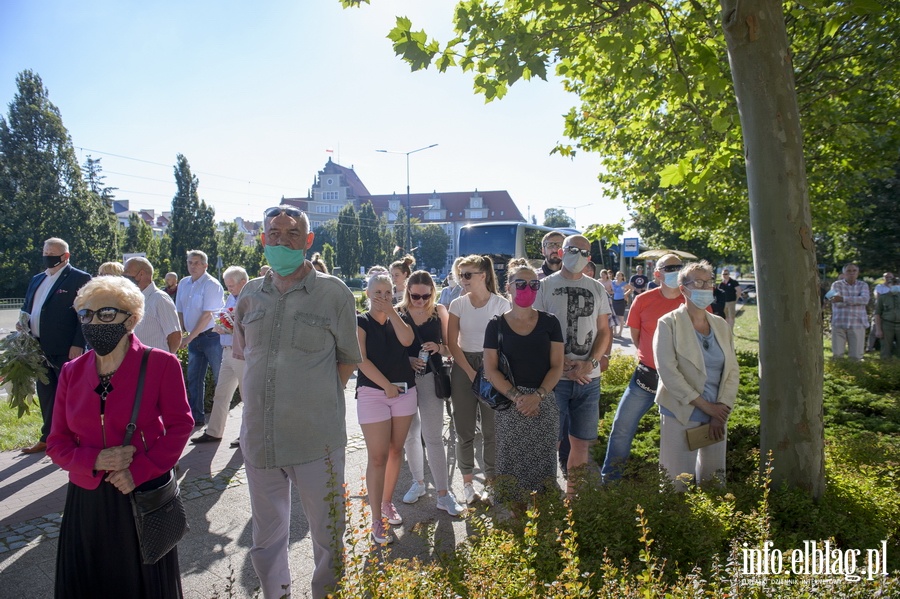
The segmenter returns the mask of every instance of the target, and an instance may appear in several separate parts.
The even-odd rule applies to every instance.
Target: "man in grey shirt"
[[[241,292],[235,309],[234,356],[246,360],[242,389],[244,404],[241,439],[251,502],[253,545],[249,553],[266,599],[291,595],[288,551],[292,484],[297,487],[313,543],[315,568],[312,580],[312,597],[323,597],[336,585],[335,566],[342,558],[344,522],[343,488],[346,438],[344,388],[361,357],[357,339],[355,303],[352,293],[339,279],[316,271],[304,255],[314,239],[306,215],[290,205],[265,210],[263,241],[266,258],[273,269],[264,276],[250,281]]]

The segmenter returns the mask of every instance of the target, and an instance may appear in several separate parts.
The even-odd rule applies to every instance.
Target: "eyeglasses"
[[[691,286],[698,289],[711,289],[715,287],[715,283],[711,280],[691,280],[684,283],[685,286]]]
[[[92,321],[94,316],[96,315],[98,320],[103,323],[110,323],[116,318],[119,313],[124,314],[131,317],[132,313],[113,307],[105,307],[98,310],[83,309],[76,312],[82,324],[88,324]]]
[[[547,241],[543,243],[543,247],[550,249],[560,249],[562,246],[562,242]]]
[[[536,279],[528,281],[520,279],[513,280],[514,285],[517,290],[524,290],[527,286],[536,291],[540,289],[541,285],[541,281]]]
[[[657,267],[658,272],[659,271],[668,273],[680,271],[683,268],[683,264],[673,264],[664,266],[661,267]]]
[[[411,293],[409,294],[411,299],[416,301],[423,300],[427,301],[428,300],[432,297],[432,293],[422,294],[415,294]]]
[[[477,271],[473,272],[460,272],[460,277],[466,280],[471,280],[472,277],[477,274],[484,274],[484,273],[480,271]]]
[[[590,257],[590,250],[585,250],[581,249],[576,246],[566,246],[561,249],[570,254],[579,254],[583,257]]]
[[[295,218],[299,218],[302,214],[299,209],[287,206],[277,206],[266,209],[264,213],[265,218],[273,218],[283,213]]]

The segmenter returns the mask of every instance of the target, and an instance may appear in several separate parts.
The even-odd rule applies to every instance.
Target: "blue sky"
[[[175,189],[172,169],[178,153],[185,154],[200,182],[200,196],[215,207],[217,219],[259,219],[260,212],[283,196],[304,196],[333,148],[334,160],[354,168],[372,194],[406,191],[405,157],[375,152],[378,148],[404,152],[435,143],[439,146],[410,156],[410,184],[413,192],[508,189],[523,214],[537,214],[540,223],[546,208],[564,206],[580,227],[627,218],[621,203],[607,199],[596,178],[600,163],[595,155],[580,155],[574,160],[548,154],[563,139],[563,115],[578,99],[563,92],[559,82],[525,82],[515,85],[505,99],[487,104],[472,92],[471,76],[457,71],[439,75],[435,69],[414,73],[393,52],[387,34],[399,14],[411,18],[414,26],[442,39],[449,37],[453,0],[373,0],[372,6],[343,10],[338,0],[139,2],[123,1],[0,0],[0,100],[4,116],[14,95],[16,74],[28,68],[40,74],[72,137],[81,164],[88,153],[102,160],[107,185],[118,187],[117,198],[131,200],[132,208],[168,209]]]

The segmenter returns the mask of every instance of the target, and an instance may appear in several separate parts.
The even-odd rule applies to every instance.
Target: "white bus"
[[[500,222],[481,223],[466,225],[460,229],[457,247],[460,257],[472,254],[487,255],[493,260],[498,277],[498,284],[505,283],[505,272],[508,261],[514,257],[522,257],[540,262],[544,260],[541,242],[544,235],[551,231],[558,231],[566,236],[580,233],[576,229],[566,228],[555,228],[514,221],[498,221]]]

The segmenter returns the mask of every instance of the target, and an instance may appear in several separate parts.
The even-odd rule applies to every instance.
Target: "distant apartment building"
[[[498,221],[526,221],[506,190],[476,191],[462,191],[419,193],[410,194],[409,200],[411,217],[417,219],[423,224],[434,224],[440,226],[449,236],[445,271],[458,253],[455,246],[460,228],[470,223]],[[407,201],[406,194],[372,195],[352,167],[345,167],[333,162],[330,157],[324,168],[318,172],[307,198],[283,198],[282,202],[295,206],[307,213],[312,230],[337,217],[340,211],[347,203],[352,203],[357,211],[365,202],[371,202],[378,217],[384,216],[389,225],[394,223],[401,207],[406,211]]]

